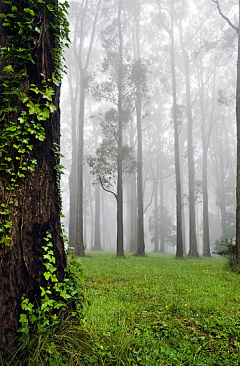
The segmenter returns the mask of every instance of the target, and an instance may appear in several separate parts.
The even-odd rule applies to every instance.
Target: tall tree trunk
[[[130,189],[128,193],[129,193],[129,206],[130,204],[129,211],[130,221],[129,223],[130,229],[129,248],[130,252],[136,252],[137,250],[137,214],[136,216],[137,210],[137,202],[136,181],[136,173],[134,172],[130,174],[129,179],[129,183]],[[134,130],[131,121],[130,132],[130,145],[133,149],[134,147]]]
[[[76,234],[75,255],[85,257],[83,233],[83,166],[84,138],[84,129],[85,107],[85,103],[87,80],[87,73],[89,65],[95,34],[96,27],[100,8],[101,4],[101,0],[98,0],[96,11],[93,22],[90,37],[90,41],[88,45],[86,58],[84,66],[83,63],[83,59],[84,41],[87,36],[85,33],[85,23],[87,18],[86,14],[89,6],[89,0],[86,0],[86,2],[82,2],[81,6],[81,10],[79,19],[81,19],[80,28],[80,43],[76,42],[76,38],[75,38],[74,47],[73,49],[78,65],[80,77],[80,105],[78,136],[78,149],[77,172],[77,210],[76,214],[77,220]],[[77,50],[77,45],[79,45],[79,50]],[[74,36],[76,37],[76,31]]]
[[[238,265],[240,265],[240,25],[238,28],[238,51],[237,72],[237,81],[236,102],[236,110],[237,130],[237,177],[236,198],[236,260]],[[239,23],[240,21],[240,0],[239,2]]]
[[[143,188],[142,167],[143,163],[142,158],[142,115],[141,117],[142,111],[142,95],[140,88],[142,87],[138,84],[136,94],[136,103],[137,125],[137,164],[138,162],[137,169],[137,193],[138,215],[137,240],[137,254],[141,256],[145,256],[144,228],[144,224],[143,201]],[[135,16],[136,26],[136,54],[137,60],[140,60],[140,26],[139,22],[140,12],[140,4],[138,0],[137,5]]]
[[[98,183],[95,187],[95,221],[94,240],[94,250],[99,250],[103,249],[101,247],[100,226],[100,186]]]
[[[123,95],[122,91],[123,87],[122,82],[123,84],[123,47],[122,26],[121,22],[122,4],[122,0],[118,0],[118,25],[119,47],[119,63],[118,78],[119,76],[118,85],[118,113],[119,117],[118,136],[118,146],[117,167],[118,171],[117,184],[117,257],[121,257],[124,256],[123,239],[123,165],[122,167],[123,161],[122,141],[123,139],[123,110],[122,101]]]
[[[176,186],[176,200],[177,222],[177,244],[176,257],[183,257],[183,249],[182,226],[182,204],[181,181],[180,168],[179,145],[179,133],[177,113],[177,96],[176,81],[175,60],[174,37],[173,28],[174,6],[174,0],[172,3],[171,28],[169,32],[171,43],[171,62],[172,82],[173,104],[173,110],[174,132],[174,138],[175,160],[175,164]]]
[[[84,257],[85,253],[83,235],[83,157],[84,141],[83,137],[84,131],[84,126],[85,104],[85,77],[83,76],[81,77],[80,98],[80,108],[79,116],[78,139],[78,156],[77,179],[77,228],[75,250],[75,254],[78,256]]]
[[[160,166],[160,251],[161,253],[165,253],[165,228],[164,209],[164,187],[163,172],[163,168],[162,159],[161,157]],[[162,141],[161,144],[161,155],[163,154],[162,147]]]
[[[209,220],[208,197],[208,179],[207,164],[208,152],[210,132],[210,128],[209,127],[208,137],[206,134],[206,122],[207,118],[206,116],[206,112],[204,108],[204,94],[203,69],[202,60],[200,54],[199,75],[200,99],[200,108],[201,124],[202,146],[202,179],[203,201],[203,256],[211,256],[210,246],[209,225]]]
[[[154,247],[153,252],[158,252],[159,250],[159,230],[160,232],[159,214],[158,195],[158,175],[159,173],[157,168],[157,172],[156,174],[157,178],[153,180],[154,188]],[[158,166],[158,162],[157,160],[157,164]]]
[[[72,123],[71,130],[72,152],[72,158],[69,179],[69,193],[70,197],[69,214],[69,225],[68,232],[69,246],[74,247],[76,243],[77,211],[76,199],[77,195],[77,104],[79,91],[79,87],[77,82],[74,94],[74,89],[72,84],[73,76],[71,72],[71,67],[68,71],[68,81],[70,98],[71,108],[71,119]]]
[[[47,231],[51,232],[54,255],[56,259],[57,275],[59,280],[63,280],[66,263],[66,258],[63,241],[61,235],[59,187],[55,169],[56,163],[53,150],[54,143],[59,144],[60,137],[59,110],[59,87],[51,83],[54,93],[53,102],[57,109],[43,124],[46,137],[44,141],[40,141],[30,136],[33,147],[28,160],[36,159],[37,163],[34,171],[25,172],[25,178],[18,180],[19,187],[15,187],[13,200],[8,219],[12,222],[12,226],[9,230],[10,241],[9,245],[0,243],[0,352],[4,352],[16,345],[16,331],[19,326],[19,315],[21,311],[22,294],[26,294],[31,301],[40,300],[40,287],[45,285],[43,258],[43,252],[42,248]],[[52,79],[56,66],[54,62],[55,56],[56,41],[52,25],[52,15],[45,4],[39,4],[39,13],[34,13],[39,21],[36,25],[42,29],[41,35],[29,31],[27,27],[24,31],[24,38],[29,37],[29,45],[34,43],[34,47],[29,47],[34,63],[26,61],[25,68],[26,77],[23,81],[25,94],[31,98],[33,93],[29,90],[31,84],[36,85],[41,91],[43,79]],[[8,186],[11,186],[9,175],[1,169],[0,178],[0,205],[6,204],[9,196]],[[9,27],[3,27],[0,21],[0,47],[8,46]],[[11,120],[17,121],[26,106],[19,101],[18,108]],[[11,6],[0,0],[0,13],[11,13]],[[22,70],[15,58],[9,60],[13,67],[16,74]],[[24,0],[20,0],[16,3],[19,13],[23,13],[26,4]],[[14,161],[19,155],[16,149],[10,147],[10,154]],[[6,65],[5,60],[0,60],[0,75],[4,74],[3,69]],[[1,108],[5,107],[1,94]],[[16,29],[16,37],[21,42],[19,35]],[[2,132],[3,124],[0,128],[0,135]],[[49,4],[56,3],[49,0]],[[0,94],[4,89],[0,87]],[[12,107],[15,107],[14,100]]]
[[[189,194],[189,256],[198,256],[197,241],[196,229],[195,208],[195,168],[194,164],[193,141],[193,120],[191,102],[190,74],[190,70],[189,59],[187,52],[184,47],[182,39],[182,34],[180,29],[180,33],[182,52],[184,57],[185,71],[186,96],[187,115],[188,123],[188,172]]]
[[[209,228],[208,211],[209,213],[208,206],[208,187],[207,166],[207,154],[205,153],[203,154],[202,171],[202,178],[203,198],[203,255],[206,256],[211,256],[210,249]]]
[[[141,119],[141,96],[137,97],[136,105],[137,115],[137,131],[138,141],[137,160],[138,164],[137,171],[137,190],[138,212],[138,220],[137,241],[137,254],[141,256],[145,255],[144,229],[143,204],[143,195],[142,172],[142,129],[141,124],[142,126]]]
[[[220,172],[219,173],[220,177],[219,181],[220,185],[219,186],[220,190],[219,195],[220,201],[221,221],[222,234],[226,233],[227,227],[227,217],[226,198],[225,186],[226,178],[224,166],[224,162],[223,149],[221,149],[221,145],[223,145],[220,143],[219,158],[220,162],[219,163]]]

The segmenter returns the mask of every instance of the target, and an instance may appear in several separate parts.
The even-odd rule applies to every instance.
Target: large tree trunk
[[[35,171],[27,171],[25,178],[18,181],[19,187],[15,188],[13,200],[8,219],[12,222],[12,227],[8,233],[11,239],[10,246],[0,243],[0,351],[5,351],[16,345],[16,331],[19,327],[19,317],[22,295],[26,294],[29,299],[33,301],[40,296],[40,286],[44,286],[45,282],[43,275],[44,270],[43,261],[43,251],[42,247],[47,230],[51,233],[54,253],[56,259],[57,275],[59,279],[63,281],[66,259],[63,241],[61,235],[59,188],[55,169],[56,163],[53,150],[53,143],[59,144],[60,131],[59,116],[59,87],[52,84],[55,94],[52,100],[57,109],[44,124],[46,138],[42,142],[31,137],[31,142],[34,146],[29,157],[37,160]],[[34,84],[42,89],[43,74],[45,80],[51,79],[55,68],[54,61],[55,37],[51,26],[52,16],[45,4],[39,4],[39,12],[36,16],[38,22],[37,26],[41,28],[41,36],[37,32],[31,33],[32,41],[32,57],[35,63],[26,62],[26,77],[24,81],[24,87],[26,95],[31,96],[30,85]],[[1,170],[0,181],[0,204],[6,204],[10,194],[7,188],[11,183],[8,174]],[[0,22],[0,47],[4,46],[7,42],[9,27],[3,27]],[[0,0],[0,13],[9,13],[11,6]],[[24,107],[22,103],[18,103],[18,111],[12,116],[16,121]],[[18,10],[22,13],[25,6],[25,1],[19,0],[17,4]],[[9,153],[14,160],[18,154],[15,148],[11,147]],[[9,61],[17,72],[19,66],[14,58]],[[0,60],[0,76],[6,63]],[[25,28],[24,37],[30,36]],[[17,163],[13,163],[12,170],[16,169]],[[48,4],[53,5],[56,3],[49,0]],[[1,97],[1,107],[4,105]]]

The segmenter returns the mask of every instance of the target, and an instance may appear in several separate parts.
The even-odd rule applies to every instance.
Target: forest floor
[[[86,300],[87,301],[84,325],[92,342],[91,351],[86,354],[82,354],[80,365],[142,365],[146,366],[163,365],[240,365],[240,276],[226,269],[227,260],[223,258],[203,258],[182,260],[170,255],[148,254],[145,258],[127,255],[125,259],[117,259],[114,253],[98,252],[88,252],[86,258],[78,260],[83,262],[85,278],[84,283]]]

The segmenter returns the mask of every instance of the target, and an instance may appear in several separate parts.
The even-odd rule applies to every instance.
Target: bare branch
[[[104,187],[104,183],[102,182],[102,178],[99,176],[98,178],[101,185],[104,191],[108,192],[109,193],[113,194],[117,201],[117,197],[116,193],[112,192],[114,191],[109,190]]]
[[[150,206],[152,204],[154,193],[154,184],[153,187],[150,201],[148,205],[146,207],[143,212],[143,214],[145,214],[147,210]]]
[[[222,12],[220,7],[219,2],[218,0],[212,0],[212,2],[216,3],[219,13],[222,17],[225,21],[226,20],[229,25],[238,33],[238,29],[240,29],[234,25]]]

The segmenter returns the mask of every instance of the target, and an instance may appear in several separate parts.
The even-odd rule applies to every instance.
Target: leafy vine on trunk
[[[47,3],[43,0],[32,0],[24,2],[25,7],[12,0],[5,0],[3,6],[4,12],[0,14],[0,20],[4,28],[8,28],[5,46],[0,49],[1,68],[0,73],[0,91],[1,95],[0,118],[0,176],[4,181],[5,188],[8,193],[5,197],[1,197],[0,206],[0,245],[11,245],[11,230],[12,224],[9,215],[14,204],[15,191],[20,189],[21,183],[25,176],[35,170],[36,159],[30,157],[34,144],[45,139],[45,125],[50,115],[57,109],[53,102],[54,94],[54,85],[60,86],[61,77],[64,67],[61,60],[65,42],[68,38],[68,25],[66,14],[68,6],[67,2],[60,4],[55,0]],[[42,34],[45,23],[46,11],[50,17],[56,40],[56,47],[54,54],[55,69],[50,80],[44,73],[38,76],[39,81],[38,85],[29,84],[28,70],[31,64],[35,64],[33,49],[43,41]]]

